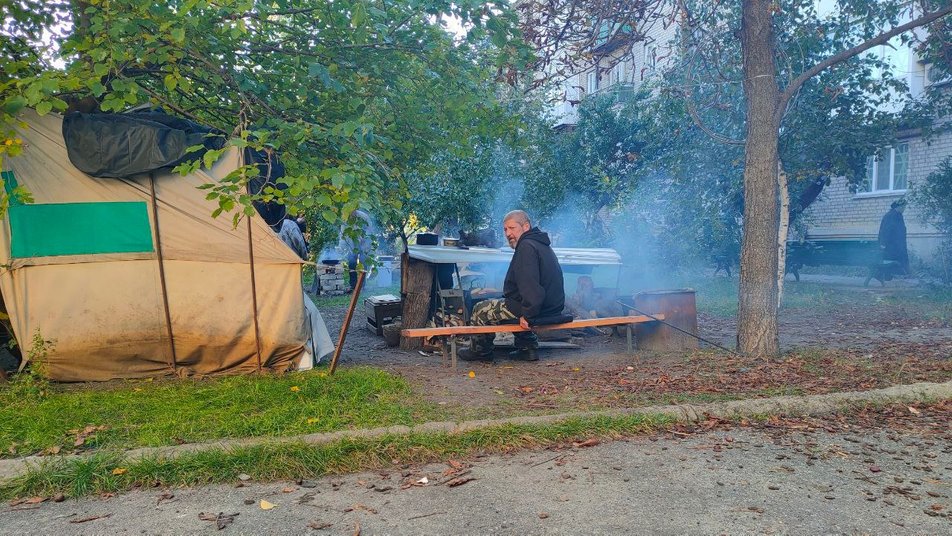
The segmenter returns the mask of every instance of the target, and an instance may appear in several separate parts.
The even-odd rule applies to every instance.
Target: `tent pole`
[[[254,256],[252,233],[252,227],[251,216],[246,216],[249,258],[251,281],[253,315],[257,362],[257,369],[259,373],[262,371],[262,356],[260,338],[256,284]],[[239,165],[242,169],[245,165],[245,151],[243,148],[239,153]],[[244,178],[244,169],[241,176]]]
[[[165,273],[164,268],[164,261],[161,242],[161,234],[159,225],[157,199],[155,188],[155,175],[153,171],[150,175],[150,184],[153,213],[153,224],[155,228],[157,257],[158,261],[160,280],[166,324],[171,353],[171,364],[173,372],[177,372],[177,359],[174,341]]]
[[[252,235],[252,230],[251,217],[246,216],[247,224],[247,230],[249,250],[249,260],[251,279],[252,300],[256,347],[258,372],[262,371],[262,358],[260,340],[260,334],[258,316],[258,310],[256,286],[255,269]]]

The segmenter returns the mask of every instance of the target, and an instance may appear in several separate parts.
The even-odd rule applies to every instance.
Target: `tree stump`
[[[435,265],[430,263],[414,259],[410,259],[405,252],[401,258],[401,293],[403,302],[402,323],[403,329],[409,329],[425,327],[430,315]],[[415,350],[422,347],[422,338],[415,338],[401,337],[400,348],[406,350]]]

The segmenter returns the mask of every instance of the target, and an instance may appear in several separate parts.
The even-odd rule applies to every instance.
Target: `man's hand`
[[[519,318],[519,325],[525,329],[529,329],[529,324],[526,318],[524,316]]]

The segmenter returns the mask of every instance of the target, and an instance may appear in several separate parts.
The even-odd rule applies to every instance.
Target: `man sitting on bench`
[[[527,213],[520,209],[507,213],[503,221],[503,229],[510,246],[515,250],[505,278],[503,290],[504,298],[484,300],[476,304],[471,315],[471,324],[476,325],[492,325],[518,320],[519,324],[526,329],[535,321],[561,316],[565,301],[563,274],[557,258],[551,247],[548,235],[536,227],[532,227]],[[494,334],[472,336],[470,349],[460,350],[459,359],[470,361],[481,360],[492,360]],[[533,332],[515,332],[515,349],[510,356],[531,361],[537,360],[538,339]]]

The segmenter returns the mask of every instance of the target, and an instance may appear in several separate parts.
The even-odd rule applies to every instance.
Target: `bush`
[[[936,226],[943,235],[942,244],[936,254],[938,274],[945,283],[952,283],[952,157],[947,157],[924,181],[913,186],[911,196],[914,202],[921,208],[922,220]]]

